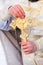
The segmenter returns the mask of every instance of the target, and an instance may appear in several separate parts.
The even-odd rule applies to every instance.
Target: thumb
[[[19,42],[20,46],[22,43],[23,42]]]
[[[19,42],[19,44],[23,46],[27,44],[26,42]]]

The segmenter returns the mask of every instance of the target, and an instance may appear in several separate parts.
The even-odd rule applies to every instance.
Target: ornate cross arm
[[[20,38],[23,39],[21,40],[25,42],[26,40],[27,42],[31,29],[32,31],[32,26],[43,26],[43,22],[39,21],[41,22],[37,22],[37,20],[30,17],[22,19],[19,18],[15,20],[12,20],[11,24],[10,22],[10,26],[14,29],[16,29],[16,27],[20,29],[21,31],[21,33]]]

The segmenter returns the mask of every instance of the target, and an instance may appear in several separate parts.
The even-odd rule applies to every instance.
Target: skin
[[[30,41],[26,41],[28,42],[20,42],[20,43],[25,54],[29,54],[35,52],[37,49],[36,45],[34,45],[36,44]]]
[[[10,15],[12,15],[14,17],[19,18],[17,17],[24,18],[25,17],[25,13],[21,6],[20,5],[16,5],[14,6],[9,8]]]

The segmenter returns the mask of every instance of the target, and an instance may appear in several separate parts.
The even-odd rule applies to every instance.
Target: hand
[[[12,15],[14,17],[19,18],[17,17],[24,18],[25,17],[25,13],[21,6],[20,5],[16,5],[9,8],[9,10],[10,15]]]
[[[26,54],[29,54],[35,52],[37,49],[36,45],[32,42],[30,41],[26,41],[28,42],[20,42],[21,45],[23,50]]]

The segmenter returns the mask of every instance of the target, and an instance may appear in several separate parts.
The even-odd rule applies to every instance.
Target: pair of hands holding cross
[[[14,5],[16,6],[11,6],[9,9],[9,11],[10,15],[17,18],[21,18],[21,19],[25,18],[25,13],[23,9],[20,5]],[[20,43],[22,47],[24,52],[27,54],[29,54],[35,52],[37,49],[36,45],[32,42],[30,41],[26,41],[28,42],[20,42],[19,45]]]

